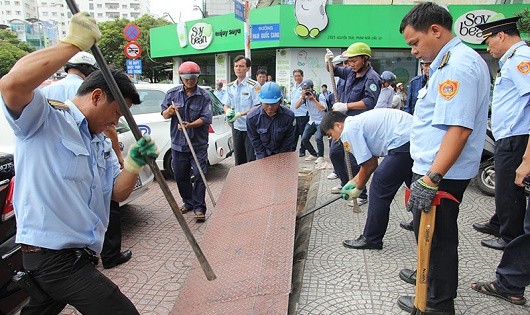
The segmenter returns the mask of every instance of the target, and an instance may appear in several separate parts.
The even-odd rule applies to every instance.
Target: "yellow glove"
[[[73,16],[70,22],[67,35],[61,41],[65,43],[71,44],[77,47],[82,51],[89,50],[101,37],[101,33],[96,23],[95,19],[90,16],[87,12],[79,12]]]

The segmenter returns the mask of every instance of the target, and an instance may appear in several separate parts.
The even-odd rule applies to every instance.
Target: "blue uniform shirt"
[[[307,116],[308,114],[308,110],[307,106],[303,101],[299,108],[296,108],[295,103],[300,99],[302,92],[301,82],[300,84],[295,84],[291,92],[291,104],[290,108],[293,113],[294,113],[296,117],[300,117]]]
[[[500,72],[495,81],[493,93],[491,122],[494,139],[498,140],[512,136],[523,135],[529,134],[530,126],[530,49],[523,40],[512,46],[501,58],[499,62],[500,67]]]
[[[424,82],[426,82],[426,76],[422,74],[414,77],[410,80],[408,90],[406,102],[404,110],[409,113],[412,114],[414,113],[415,105],[417,101],[417,98],[419,90],[424,86]]]
[[[236,80],[227,84],[227,92],[223,101],[224,104],[231,108],[236,112],[244,112],[256,105],[260,104],[259,91],[260,87],[259,83],[246,77],[239,85]],[[240,131],[246,131],[246,116],[241,116],[234,123],[234,128]]]
[[[262,107],[252,111],[248,114],[247,121],[247,134],[253,146],[257,159],[261,159],[274,154],[285,152],[291,152],[295,150],[296,144],[295,117],[293,112],[289,109],[283,106],[279,106],[277,113],[273,117],[269,117],[264,111]]]
[[[394,94],[395,94],[393,88],[390,86],[381,89],[377,102],[377,103],[374,108],[391,108],[392,106],[392,102]]]
[[[477,52],[462,43],[460,39],[455,37],[444,46],[431,64],[430,73],[430,78],[426,86],[419,91],[418,98],[415,108],[413,124],[411,135],[411,156],[414,161],[413,172],[417,174],[424,174],[429,170],[435,159],[443,139],[449,126],[460,126],[473,130],[470,135],[460,155],[453,165],[443,178],[461,180],[473,178],[477,173],[481,155],[485,140],[490,90],[490,77],[487,65]],[[441,63],[446,52],[450,52],[450,57],[446,64]]]
[[[166,109],[173,103],[177,106],[180,106],[179,113],[183,121],[190,123],[198,119],[203,120],[204,124],[197,128],[190,128],[186,130],[195,150],[203,149],[207,149],[209,136],[208,133],[209,125],[212,121],[211,103],[211,99],[207,91],[197,86],[194,92],[191,96],[187,97],[184,91],[184,85],[179,85],[169,90],[166,95],[161,106],[162,111]],[[191,152],[183,131],[178,129],[179,122],[176,115],[171,117],[170,129],[171,139],[171,148],[179,152]]]
[[[79,88],[84,81],[81,77],[75,74],[68,74],[66,77],[43,88],[41,90],[45,97],[49,99],[56,100],[63,102],[67,100],[72,98],[77,92]]]
[[[367,108],[365,109],[355,109],[346,111],[346,115],[351,116],[361,113],[367,110],[373,109],[377,102],[381,89],[381,80],[379,75],[373,69],[370,65],[367,71],[362,76],[357,78],[353,68],[349,67],[335,67],[334,74],[340,78],[346,80],[344,86],[342,95],[339,93],[340,102],[348,103],[362,100]]]
[[[326,100],[326,98],[321,92],[318,96],[318,100],[324,107],[324,111],[320,111],[315,104],[311,101],[305,100],[305,103],[307,106],[309,114],[309,119],[308,124],[320,124],[327,109]]]
[[[217,97],[222,103],[225,97],[226,93],[226,91],[224,89],[218,90],[219,89],[215,89],[213,92],[216,97]]]
[[[14,204],[17,226],[16,242],[51,249],[80,248],[87,247],[99,253],[103,245],[104,235],[108,225],[110,202],[114,181],[120,171],[120,166],[116,157],[113,153],[111,143],[103,134],[92,135],[88,128],[88,124],[84,116],[73,103],[67,100],[68,110],[58,110],[50,106],[44,96],[39,90],[35,90],[33,100],[27,105],[18,119],[12,117],[2,98],[0,105],[16,135],[15,158],[16,173]]]
[[[344,128],[340,137],[345,147],[355,156],[356,161],[360,164],[365,162],[374,156],[379,157],[383,157],[387,155],[388,151],[399,147],[410,141],[410,135],[413,117],[408,113],[395,109],[383,108],[376,111],[368,111],[352,117],[347,117],[344,123]]]

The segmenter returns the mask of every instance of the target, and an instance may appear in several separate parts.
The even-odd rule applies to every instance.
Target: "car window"
[[[210,96],[212,101],[211,104],[212,115],[217,116],[223,114],[224,114],[224,107],[221,101],[209,90],[207,91]]]
[[[165,93],[161,91],[157,90],[138,89],[139,94],[141,103],[131,107],[131,113],[134,115],[138,114],[161,113],[161,105],[165,97]]]

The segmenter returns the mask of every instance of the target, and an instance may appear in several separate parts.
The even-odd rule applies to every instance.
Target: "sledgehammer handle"
[[[155,177],[156,182],[159,183],[160,187],[164,194],[185,235],[189,242],[209,282],[217,278],[189,228],[185,219],[180,210],[163,176],[154,159],[149,159],[148,163]],[[130,127],[135,139],[140,139],[142,135],[134,119],[104,58],[98,46],[95,44],[90,48],[108,85],[114,98],[117,102],[122,113]],[[77,14],[79,10],[74,0],[65,0],[72,14]]]

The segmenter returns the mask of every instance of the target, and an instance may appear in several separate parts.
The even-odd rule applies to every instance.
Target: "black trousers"
[[[295,144],[297,144],[300,137],[302,137],[305,129],[305,127],[309,121],[309,116],[307,115],[305,116],[297,116],[295,117],[296,125],[296,131]],[[300,145],[299,152],[300,154],[305,153],[306,149],[302,141]]]
[[[241,131],[234,128],[232,129],[233,133],[234,157],[236,166],[242,164],[253,161],[256,159],[255,153],[252,144],[249,139],[246,131]]]
[[[125,296],[113,282],[96,269],[94,265],[90,262],[88,254],[82,249],[68,249],[64,250],[44,250],[34,253],[23,253],[23,264],[25,269],[31,272],[34,279],[43,290],[49,295],[49,299],[37,301],[31,298],[28,304],[21,310],[21,315],[32,314],[59,314],[66,305],[70,304],[83,314],[139,314],[132,302]]]
[[[100,255],[102,262],[109,263],[119,258],[121,254],[122,228],[121,230],[121,211],[118,203],[111,200],[110,209],[109,224],[105,236],[102,251]]]
[[[442,199],[440,205],[437,206],[436,211],[435,225],[432,243],[429,266],[428,281],[427,306],[439,309],[448,309],[454,307],[454,300],[457,296],[458,276],[458,227],[457,220],[459,212],[459,204],[453,201],[446,199]],[[443,179],[439,186],[439,191],[444,191],[449,193],[454,196],[457,200],[462,201],[463,195],[470,181],[471,180],[459,180]],[[421,210],[419,211],[413,211],[413,221],[416,240],[418,237]],[[413,182],[424,175],[413,174]]]
[[[528,135],[523,135],[505,138],[496,141],[494,154],[495,164],[495,213],[490,220],[490,224],[495,228],[499,228],[499,234],[502,239],[508,242],[523,234],[523,224],[526,208],[526,198],[524,188],[518,186],[514,184],[515,176],[515,171],[520,164],[526,148],[528,139]]]

